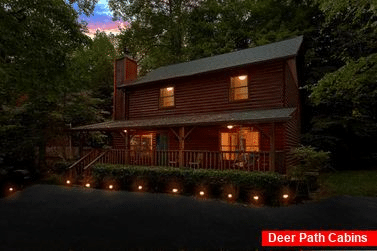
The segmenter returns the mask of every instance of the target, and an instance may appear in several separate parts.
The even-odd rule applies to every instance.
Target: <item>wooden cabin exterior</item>
[[[116,60],[114,75],[114,102],[113,121],[73,128],[77,131],[90,131],[95,130],[112,132],[112,149],[93,155],[97,161],[137,165],[168,166],[199,168],[231,169],[285,172],[294,161],[290,153],[291,149],[299,145],[300,121],[299,81],[297,66],[297,61],[303,38],[303,36],[267,45],[159,68],[141,78],[137,78],[137,63],[129,57]]]

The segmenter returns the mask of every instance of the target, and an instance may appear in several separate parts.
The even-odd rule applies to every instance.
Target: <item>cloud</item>
[[[107,34],[111,33],[116,34],[120,33],[120,29],[118,28],[123,28],[127,27],[128,23],[126,22],[118,21],[114,21],[113,22],[111,13],[108,8],[107,1],[108,0],[100,0],[97,4],[94,11],[94,15],[89,17],[82,15],[81,14],[80,19],[87,22],[88,24],[88,28],[89,32],[87,35],[93,38],[97,30],[103,31],[107,33]]]
[[[105,4],[99,2],[96,6],[94,11],[94,15],[111,15],[111,13],[108,7],[107,3]]]

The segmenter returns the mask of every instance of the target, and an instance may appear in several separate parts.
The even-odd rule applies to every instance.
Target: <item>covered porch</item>
[[[286,157],[284,141],[284,123],[289,120],[294,110],[293,108],[278,109],[237,112],[183,116],[155,119],[114,121],[79,127],[72,129],[79,132],[94,131],[108,131],[113,135],[112,149],[96,149],[82,153],[82,157],[73,166],[78,169],[87,170],[93,165],[99,163],[151,166],[165,166],[227,170],[232,169],[250,171],[273,171],[285,174],[285,161]]]

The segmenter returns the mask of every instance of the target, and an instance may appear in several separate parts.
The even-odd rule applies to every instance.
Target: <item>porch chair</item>
[[[190,160],[189,164],[190,168],[192,167],[196,167],[195,166],[199,168],[203,161],[203,155],[204,157],[203,153],[198,153],[196,159],[196,160],[191,162]]]
[[[171,158],[173,159],[169,159],[168,164],[170,166],[177,167],[178,165],[178,159],[176,158]]]
[[[240,156],[236,157],[236,158],[234,162],[233,167],[241,169],[250,169],[254,170],[256,162],[259,160],[254,152],[250,153],[241,153]]]

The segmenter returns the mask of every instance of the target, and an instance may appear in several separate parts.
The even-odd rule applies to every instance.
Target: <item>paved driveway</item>
[[[339,197],[317,203],[312,203],[276,208],[250,208],[213,200],[202,201],[189,197],[161,194],[118,192],[73,187],[71,188],[47,185],[35,185],[10,197],[0,199],[0,250],[123,250],[134,247],[169,249],[188,249],[195,248],[206,249],[233,248],[245,250],[255,250],[260,244],[261,229],[377,229],[377,198],[363,197]]]

